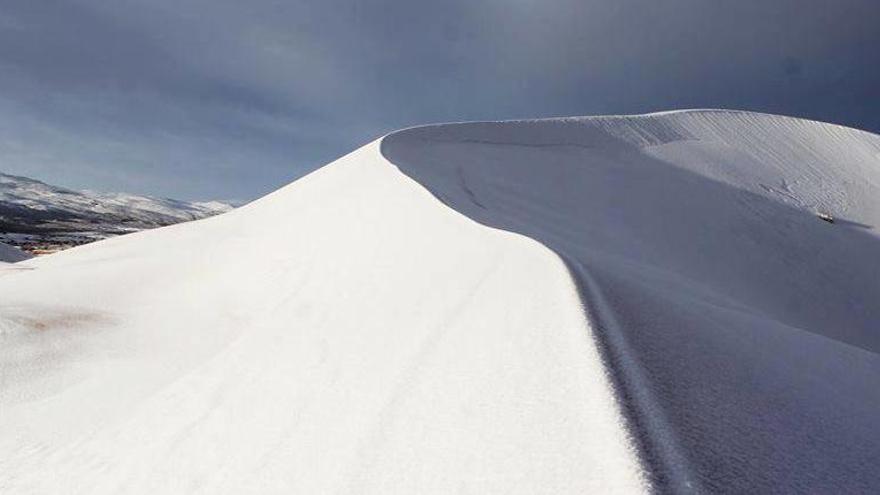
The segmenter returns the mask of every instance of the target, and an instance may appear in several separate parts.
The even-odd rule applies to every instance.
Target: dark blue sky
[[[738,108],[802,116],[880,132],[880,2],[874,0],[325,0],[9,0],[0,5],[0,170],[72,187],[137,192],[191,199],[253,199],[393,129],[421,123],[573,115],[638,113],[679,108],[708,107]]]

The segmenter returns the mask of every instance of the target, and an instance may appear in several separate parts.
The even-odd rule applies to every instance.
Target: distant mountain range
[[[233,206],[221,201],[191,202],[121,193],[102,193],[87,191],[77,191],[47,184],[30,178],[0,173],[0,241],[15,245],[34,252],[51,251],[116,235],[208,217],[231,210]]]
[[[0,265],[7,263],[12,263],[24,260],[30,258],[29,254],[14,247],[0,242]]]

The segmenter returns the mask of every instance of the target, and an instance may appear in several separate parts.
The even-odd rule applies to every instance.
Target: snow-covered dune
[[[788,118],[734,112],[700,111],[637,116],[431,126],[402,131],[377,141],[254,203],[218,217],[120,237],[21,263],[0,278],[0,493],[635,493],[643,491],[869,493],[878,489],[873,463],[880,455],[880,236],[880,137],[850,129]]]
[[[449,209],[381,157],[378,141],[253,204],[211,219],[128,235],[26,262],[31,269],[0,276],[0,493],[491,493],[640,492],[645,488],[642,472],[568,271],[552,251],[522,236],[486,228]]]
[[[692,111],[639,116],[431,126],[402,131],[383,140],[383,154],[450,206],[483,224],[524,234],[547,245],[565,258],[578,281],[584,298],[655,486],[672,490],[749,493],[876,493],[880,487],[874,464],[880,456],[880,220],[880,136],[837,126],[783,117],[728,111]],[[832,216],[834,224],[818,219],[817,213]]]

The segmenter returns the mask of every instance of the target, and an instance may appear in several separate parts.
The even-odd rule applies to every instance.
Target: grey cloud
[[[250,198],[267,191],[392,129],[424,122],[605,113],[632,113],[683,107],[733,107],[798,115],[880,131],[880,67],[873,63],[875,47],[880,45],[880,4],[872,0],[790,0],[719,2],[700,0],[465,0],[287,1],[265,0],[47,0],[40,2],[5,2],[0,12],[0,169],[79,187],[119,189],[192,198],[221,197]]]

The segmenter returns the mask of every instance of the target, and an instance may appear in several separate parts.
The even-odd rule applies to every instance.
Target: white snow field
[[[0,274],[0,493],[640,493],[877,493],[876,461],[880,454],[880,135],[793,118],[729,111],[689,111],[649,115],[427,126],[391,134],[246,207],[213,218],[119,237],[17,264]]]
[[[378,141],[254,203],[218,217],[102,241],[23,263],[27,268],[0,277],[0,493],[302,493],[626,493],[648,488],[571,278],[561,260],[548,249],[525,237],[484,227],[449,209],[382,158]]]

